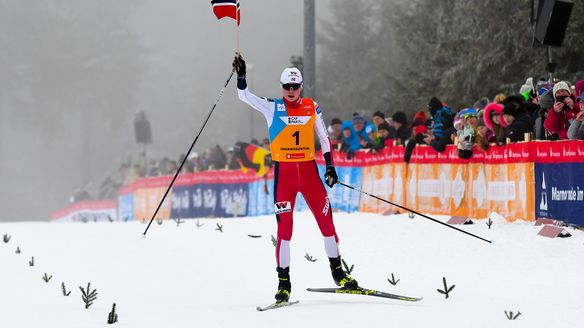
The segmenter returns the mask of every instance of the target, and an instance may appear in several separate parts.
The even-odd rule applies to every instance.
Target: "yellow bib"
[[[312,99],[308,98],[302,98],[301,105],[297,108],[287,108],[282,98],[275,101],[274,117],[269,129],[271,144],[272,160],[282,162],[294,162],[309,161],[314,159],[315,148],[314,143],[314,125],[316,118],[315,105]]]

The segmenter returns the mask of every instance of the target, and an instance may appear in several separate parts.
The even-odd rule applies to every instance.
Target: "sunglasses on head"
[[[282,88],[288,90],[292,89],[293,90],[298,90],[301,86],[301,84],[292,83],[288,83],[286,84],[282,84]]]

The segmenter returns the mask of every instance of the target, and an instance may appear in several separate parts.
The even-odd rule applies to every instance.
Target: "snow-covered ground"
[[[490,231],[483,221],[461,228],[496,242],[492,245],[419,217],[408,219],[406,215],[386,216],[356,213],[338,213],[335,218],[343,256],[349,264],[354,264],[353,275],[362,286],[410,296],[423,297],[420,302],[413,303],[353,295],[318,294],[305,291],[307,287],[333,287],[320,235],[315,222],[308,212],[295,213],[291,272],[292,298],[301,302],[291,307],[258,313],[255,308],[272,302],[277,283],[273,247],[269,237],[277,229],[273,216],[265,217],[199,221],[205,224],[198,229],[193,219],[178,226],[172,221],[152,225],[145,239],[141,237],[146,225],[139,223],[0,223],[0,235],[13,235],[9,243],[0,242],[0,327],[104,327],[113,302],[117,303],[120,327],[412,327],[581,327],[584,321],[584,234],[571,230],[573,237],[565,239],[552,239],[536,236],[539,229],[531,223],[495,221]],[[98,292],[98,298],[87,311],[83,306],[79,286],[86,286],[89,281]],[[435,290],[442,286],[442,277],[456,286],[447,300]],[[509,321],[504,314],[505,310],[523,313],[514,321]],[[73,292],[68,298],[61,294],[61,281]],[[395,287],[386,281],[392,272],[400,281]],[[48,284],[40,278],[45,272],[53,276]],[[318,260],[312,263],[304,259],[306,252]],[[223,232],[216,231],[217,223],[223,224]],[[33,255],[35,262],[34,268],[27,263]],[[252,239],[248,234],[263,236]],[[18,245],[21,254],[14,253]]]

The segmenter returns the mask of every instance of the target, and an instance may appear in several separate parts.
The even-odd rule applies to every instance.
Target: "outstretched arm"
[[[249,105],[253,108],[261,112],[265,117],[269,125],[271,125],[273,119],[274,109],[274,100],[257,96],[251,92],[247,86],[246,79],[246,66],[245,62],[240,54],[234,58],[233,66],[236,71],[238,76],[237,81],[238,95],[239,99],[243,101]]]

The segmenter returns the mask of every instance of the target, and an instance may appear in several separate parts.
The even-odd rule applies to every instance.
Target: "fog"
[[[209,1],[195,0],[160,1],[156,0],[0,0],[0,221],[48,220],[50,212],[65,206],[74,187],[87,186],[94,191],[104,178],[117,170],[121,163],[137,156],[142,147],[135,143],[133,122],[136,111],[144,111],[151,123],[153,143],[147,147],[147,158],[176,158],[186,152],[229,74],[236,45],[235,23],[231,19],[216,20]],[[279,73],[289,62],[290,57],[302,55],[303,25],[303,1],[269,0],[246,0],[241,6],[240,49],[248,63],[248,84],[258,95],[279,96]],[[197,153],[217,144],[225,148],[240,140],[260,139],[267,136],[264,118],[237,100],[234,77],[195,147]],[[316,9],[317,20],[326,18],[328,1],[318,0]]]

